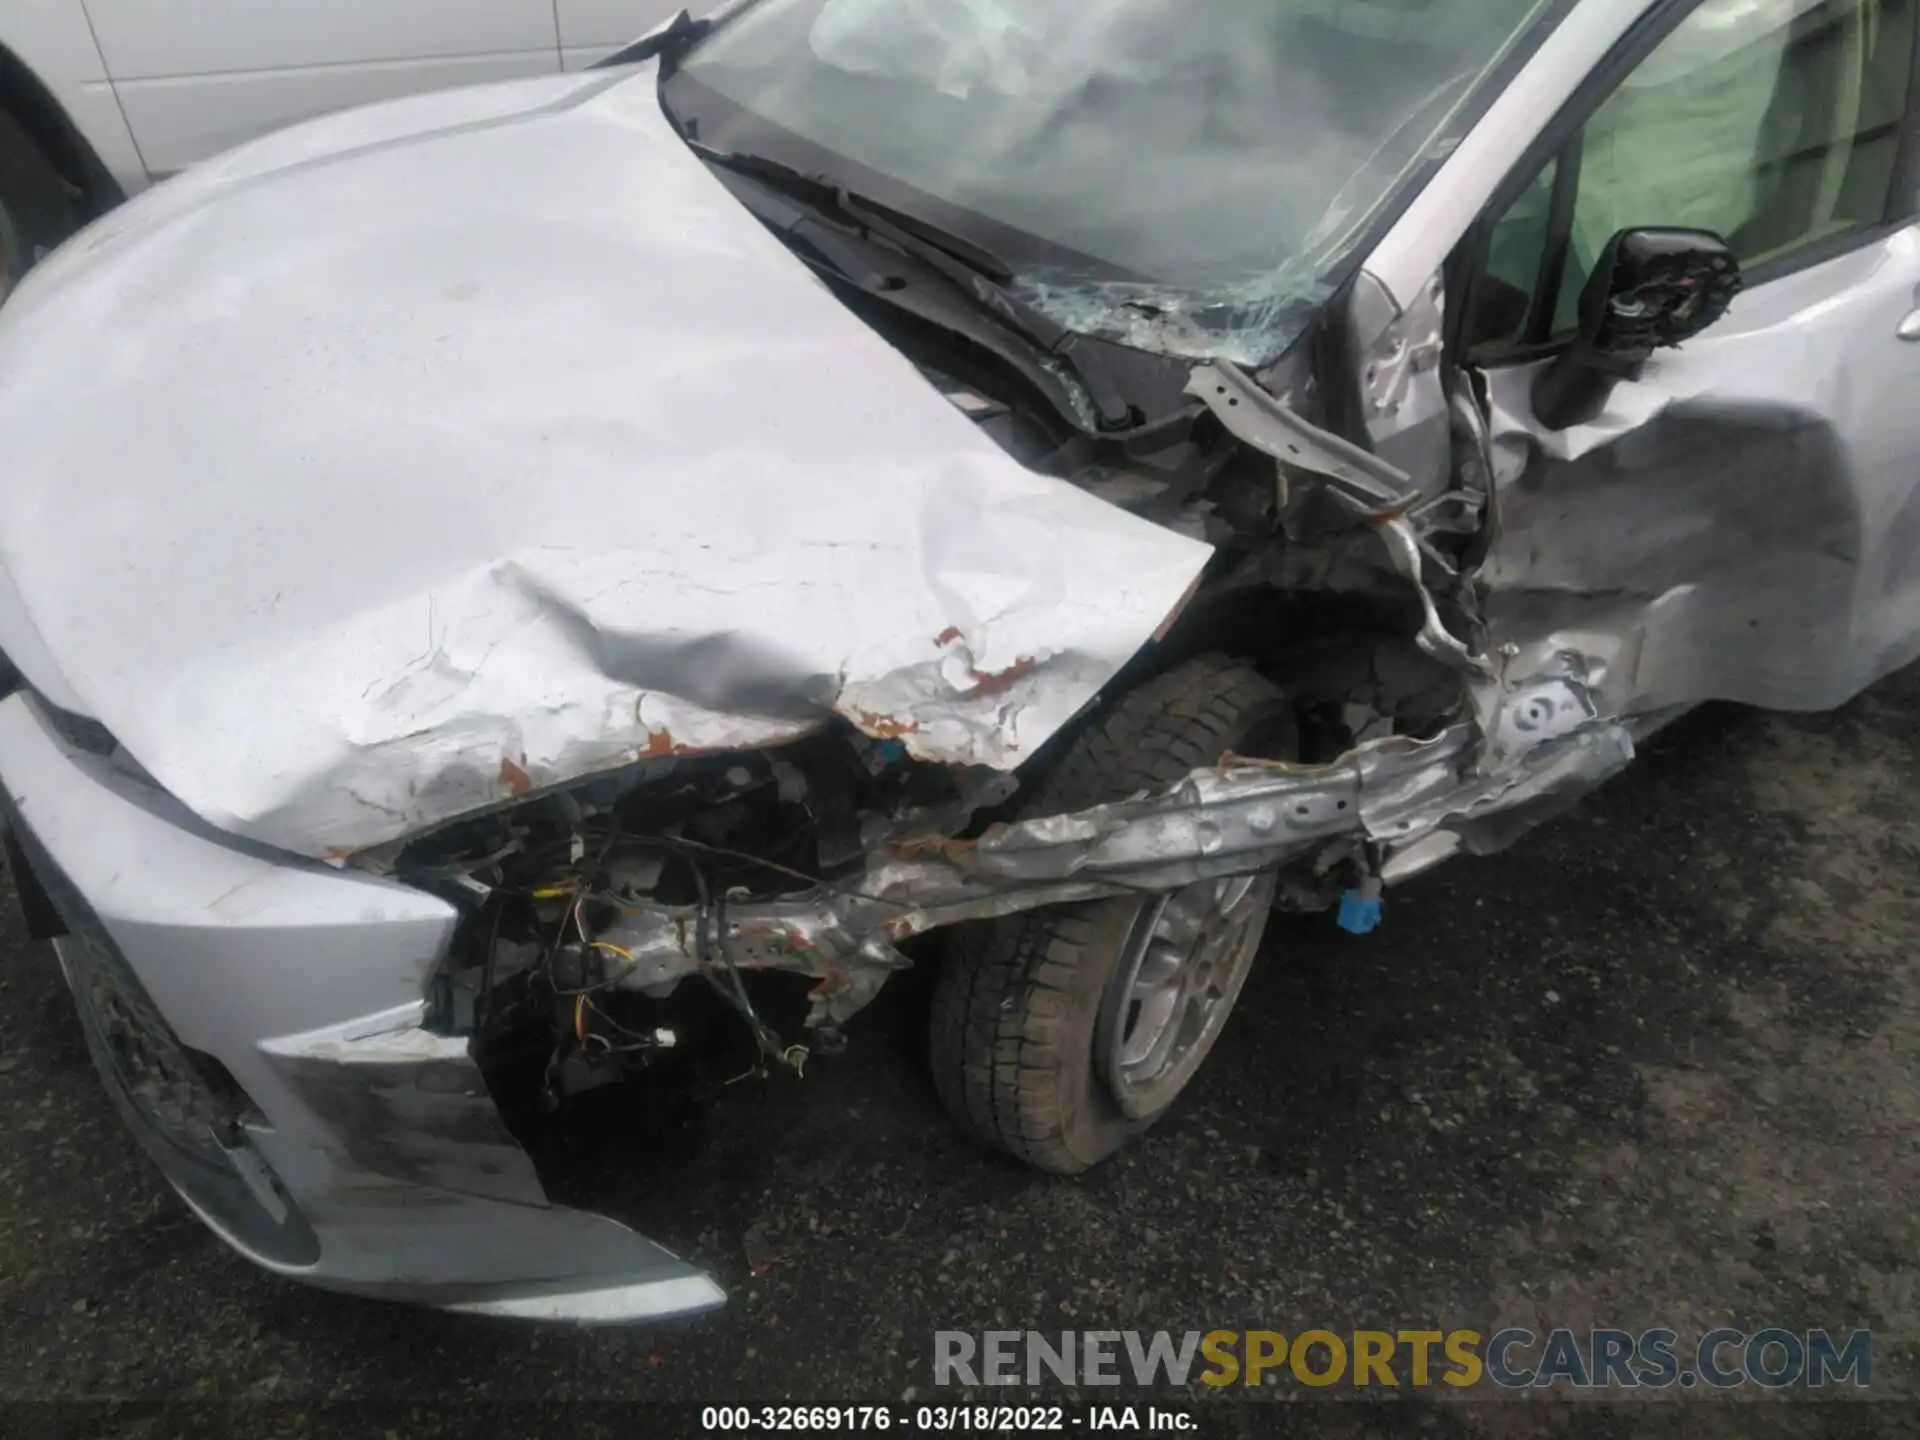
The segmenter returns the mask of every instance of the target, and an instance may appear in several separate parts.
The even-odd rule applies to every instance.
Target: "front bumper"
[[[503,1126],[465,1044],[423,1030],[424,985],[455,925],[455,911],[438,898],[370,876],[338,872],[232,841],[105,758],[73,748],[50,727],[30,696],[0,700],[0,781],[20,845],[71,932],[57,945],[101,1074],[139,1139],[190,1205],[230,1245],[265,1267],[327,1288],[478,1313],[612,1323],[710,1310],[726,1298],[712,1279],[612,1220],[549,1204],[529,1159]]]

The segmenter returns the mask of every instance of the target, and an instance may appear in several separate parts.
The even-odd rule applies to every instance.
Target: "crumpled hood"
[[[0,314],[0,616],[0,643],[48,698],[100,720],[154,777],[212,825],[302,854],[335,858],[552,783],[666,754],[777,743],[839,715],[928,759],[1014,768],[1079,710],[1176,609],[1210,551],[1016,465],[756,223],[670,132],[645,69],[453,91],[335,116],[255,143],[160,187],[94,225],[43,265]]]

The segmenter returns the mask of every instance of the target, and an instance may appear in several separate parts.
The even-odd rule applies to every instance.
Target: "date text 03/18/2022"
[[[1115,1431],[1191,1433],[1199,1427],[1187,1410],[1156,1405],[1119,1404],[1072,1407],[1057,1405],[922,1404],[852,1405],[706,1406],[701,1413],[701,1430],[708,1432],[761,1433],[858,1431],[917,1433],[1053,1433]]]

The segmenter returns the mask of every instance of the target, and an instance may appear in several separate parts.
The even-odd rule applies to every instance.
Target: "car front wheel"
[[[934,1079],[948,1109],[973,1134],[1044,1170],[1074,1174],[1099,1162],[1167,1112],[1216,1042],[1260,946],[1276,880],[1270,873],[1197,882],[1168,894],[1057,906],[954,929],[932,1002],[930,1049]],[[1081,733],[1037,790],[1028,814],[1064,813],[1168,787],[1227,753],[1289,759],[1298,751],[1291,709],[1279,689],[1242,661],[1205,655],[1167,672],[1121,698],[1101,721]]]

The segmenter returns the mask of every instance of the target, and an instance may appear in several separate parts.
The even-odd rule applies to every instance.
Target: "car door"
[[[586,68],[613,51],[633,41],[684,8],[697,16],[712,7],[701,0],[553,0],[559,33],[563,68],[570,70]]]
[[[1719,698],[1779,708],[1827,708],[1920,654],[1920,183],[1914,101],[1920,0],[1702,0],[1657,6],[1598,67],[1507,180],[1456,257],[1454,348],[1487,414],[1495,530],[1480,576],[1492,647],[1512,674],[1572,660],[1616,716]],[[1601,244],[1620,228],[1689,226],[1719,232],[1742,261],[1747,286],[1721,321],[1616,387],[1595,420],[1558,431],[1542,423],[1531,402],[1535,379],[1572,342],[1576,301]]]
[[[110,78],[149,173],[156,179],[282,125],[332,110],[431,88],[556,72],[559,50],[552,0],[85,0]]]

